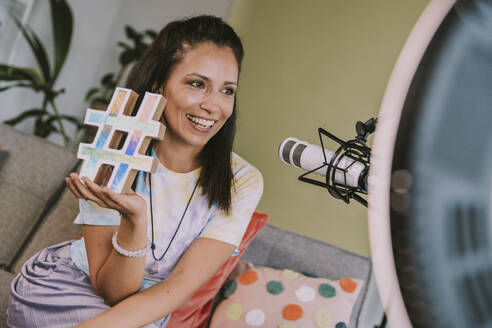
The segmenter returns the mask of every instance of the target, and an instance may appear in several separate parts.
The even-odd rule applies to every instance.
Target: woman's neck
[[[198,155],[200,154],[202,148],[190,146],[191,145],[183,145],[173,141],[171,136],[166,135],[163,140],[157,142],[154,146],[154,150],[159,161],[168,169],[174,172],[181,173],[185,173],[190,172],[200,167],[201,165],[198,159]]]

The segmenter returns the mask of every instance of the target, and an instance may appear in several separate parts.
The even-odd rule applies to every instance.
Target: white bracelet
[[[130,251],[125,249],[118,244],[117,239],[117,231],[113,233],[112,240],[112,244],[114,249],[120,254],[127,257],[133,258],[137,258],[145,256],[147,252],[150,245],[150,240],[147,236],[147,243],[145,247],[143,249],[134,251]]]

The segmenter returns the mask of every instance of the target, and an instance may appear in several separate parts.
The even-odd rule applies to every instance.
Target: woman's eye
[[[188,84],[195,88],[199,88],[203,87],[203,83],[200,81],[195,80],[193,81],[188,82]]]
[[[231,96],[235,94],[235,89],[231,88],[227,88],[223,90],[223,93],[227,95],[231,95]]]

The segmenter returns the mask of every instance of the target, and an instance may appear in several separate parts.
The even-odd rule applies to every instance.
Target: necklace
[[[182,223],[188,208],[190,204],[198,185],[198,178],[193,190],[182,215],[178,225],[168,245],[163,254],[159,258],[155,254],[156,245],[154,241],[154,230],[153,215],[152,194],[151,173],[149,173],[149,197],[150,203],[151,225],[151,247],[152,255],[155,261],[149,273],[154,274],[158,273],[158,266],[159,262],[164,258],[176,236]]]

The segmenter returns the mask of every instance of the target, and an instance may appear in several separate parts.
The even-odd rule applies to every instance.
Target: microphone
[[[289,137],[280,144],[278,152],[280,158],[285,164],[289,164],[315,174],[326,178],[328,185],[331,178],[336,185],[351,188],[358,189],[364,193],[367,193],[368,186],[367,182],[368,172],[368,165],[350,156],[345,152],[341,152],[337,151],[337,153],[292,137]]]

